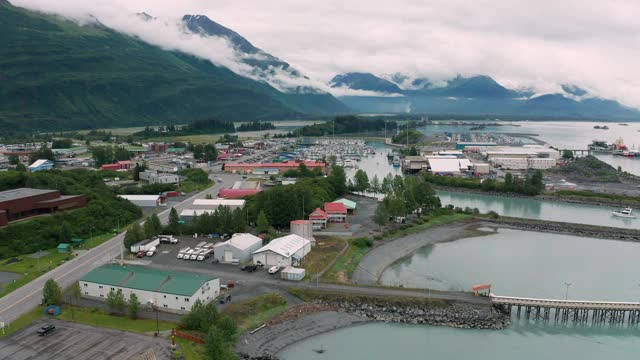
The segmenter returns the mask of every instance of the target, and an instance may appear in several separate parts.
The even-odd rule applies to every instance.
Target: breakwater
[[[507,217],[499,217],[497,218],[481,218],[486,223],[500,225],[500,227],[506,227],[529,231],[548,232],[586,237],[630,241],[640,241],[640,230],[593,225],[550,221]]]

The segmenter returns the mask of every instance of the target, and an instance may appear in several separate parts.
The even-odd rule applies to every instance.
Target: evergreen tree
[[[380,181],[377,175],[373,175],[375,176],[371,179],[370,185],[370,189],[374,194],[378,194],[380,192],[380,188],[381,186]]]
[[[257,225],[257,229],[259,233],[267,233],[269,230],[271,226],[264,210],[261,210],[258,216],[256,224]]]
[[[62,291],[58,283],[53,279],[48,279],[45,283],[43,290],[43,299],[45,305],[61,305],[63,297]]]
[[[61,226],[60,224],[59,241],[62,243],[70,241],[72,237],[73,236],[71,227],[67,221],[62,221]]]
[[[222,315],[219,319],[217,323],[217,327],[219,331],[219,333],[222,337],[224,342],[229,343],[233,342],[237,333],[237,326],[230,317],[226,315]]]
[[[132,292],[130,295],[127,307],[128,308],[128,312],[131,319],[137,319],[141,304],[136,294]]]
[[[126,306],[126,301],[121,289],[116,289],[118,290],[111,289],[107,295],[106,301],[107,305],[111,312],[115,312],[122,313]]]
[[[363,192],[367,190],[368,189],[370,185],[368,176],[366,172],[360,169],[355,173],[354,180],[354,186],[355,190],[359,192]]]
[[[389,213],[384,203],[382,203],[378,205],[374,214],[374,222],[381,227],[385,225],[386,225],[389,220]]]
[[[224,360],[229,359],[229,354],[227,345],[223,342],[223,338],[215,324],[212,324],[209,329],[207,335],[205,346],[205,350],[206,358],[209,359]]]
[[[16,171],[21,172],[26,172],[27,170],[26,166],[22,163],[18,163],[16,166]]]
[[[333,166],[331,173],[328,177],[328,179],[333,188],[334,191],[337,196],[341,196],[347,192],[347,181],[345,172],[343,167],[339,166]]]
[[[143,240],[144,238],[144,233],[141,227],[137,221],[131,225],[131,226],[127,232],[124,239],[124,247],[129,248],[134,244]]]
[[[172,208],[170,211],[169,218],[169,225],[168,223],[169,230],[175,234],[180,234],[180,222],[179,224],[180,219],[176,209]]]

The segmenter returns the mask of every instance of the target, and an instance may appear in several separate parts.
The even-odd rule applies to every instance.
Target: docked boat
[[[354,167],[354,161],[351,159],[348,159],[344,160],[344,166],[345,168],[349,168]]]
[[[619,210],[612,211],[612,215],[617,217],[628,218],[635,218],[635,214],[634,216],[632,212],[633,212],[632,208],[625,208],[625,209],[618,211]]]
[[[394,156],[393,159],[393,167],[400,167],[400,158],[398,156]]]

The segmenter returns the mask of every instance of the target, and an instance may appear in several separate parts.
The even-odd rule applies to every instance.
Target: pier
[[[584,324],[589,323],[595,325],[621,326],[625,324],[633,326],[640,324],[640,302],[621,302],[587,301],[548,299],[496,296],[490,293],[491,302],[494,307],[519,319],[523,318],[532,320],[551,321],[558,323],[565,323]]]

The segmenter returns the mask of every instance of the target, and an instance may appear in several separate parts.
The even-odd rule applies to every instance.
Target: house
[[[291,234],[286,236],[274,239],[266,245],[255,251],[252,256],[254,265],[260,263],[266,266],[279,266],[283,267],[290,266],[295,266],[299,265],[301,261],[311,250],[311,241],[294,234]]]
[[[0,157],[0,171],[7,171],[10,165],[10,163],[8,159],[3,157]]]
[[[329,203],[324,203],[324,210],[328,216],[328,222],[337,222],[342,223],[346,222],[347,218],[347,210],[346,206],[342,203],[338,202],[333,202]]]
[[[326,227],[328,219],[328,214],[320,208],[316,208],[309,216],[309,219],[312,223],[312,228],[317,229],[321,229]]]
[[[262,239],[249,233],[239,233],[233,235],[229,240],[219,243],[214,246],[214,259],[215,259],[222,263],[230,263],[236,260],[242,263],[251,261],[253,253],[262,247]]]
[[[136,295],[144,307],[151,303],[157,306],[157,310],[182,314],[188,312],[197,300],[207,303],[216,298],[220,292],[220,283],[219,278],[207,274],[170,271],[162,271],[139,266],[107,264],[94,269],[80,279],[79,284],[83,297],[105,300],[111,290],[121,290],[126,300],[132,293]]]
[[[35,162],[28,166],[28,170],[31,172],[35,172],[39,171],[48,170],[52,169],[54,165],[54,162],[50,160],[46,159],[40,159],[35,161]]]
[[[334,201],[334,203],[342,203],[346,208],[348,212],[349,213],[353,214],[355,212],[357,205],[357,203],[353,201],[344,198]]]

